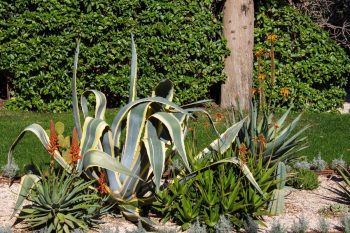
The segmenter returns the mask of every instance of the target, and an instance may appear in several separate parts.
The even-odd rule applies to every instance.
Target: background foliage
[[[11,81],[12,90],[11,94],[13,98],[8,105],[9,109],[17,109],[47,111],[63,111],[71,108],[70,83],[76,38],[80,37],[82,42],[78,70],[79,80],[77,89],[98,89],[105,93],[111,108],[126,102],[128,89],[130,53],[130,32],[134,33],[138,51],[139,73],[138,93],[143,97],[149,94],[157,82],[165,77],[171,79],[177,89],[175,102],[183,103],[207,97],[210,87],[224,78],[223,73],[223,59],[227,51],[221,34],[222,28],[220,17],[213,13],[213,0],[198,1],[192,0],[164,1],[149,0],[143,1],[138,0],[66,1],[51,0],[45,1],[32,0],[28,1],[19,0],[0,2],[0,33],[0,72],[9,71],[13,77]]]
[[[350,66],[350,62],[349,58],[342,48],[329,38],[329,34],[317,25],[308,17],[303,15],[295,9],[281,1],[257,1],[256,11],[255,34],[255,42],[256,49],[263,48],[269,53],[271,43],[266,39],[268,34],[272,33],[277,35],[278,39],[275,45],[276,87],[267,89],[267,97],[276,101],[274,106],[286,106],[292,103],[298,110],[305,109],[316,111],[325,111],[338,108],[342,105],[345,95],[345,86],[349,76]],[[264,71],[269,77],[270,71],[270,56],[266,55],[264,67]],[[286,98],[280,93],[283,87],[289,88],[289,96]]]

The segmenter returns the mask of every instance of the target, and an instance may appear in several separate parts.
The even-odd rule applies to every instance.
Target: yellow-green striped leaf
[[[245,118],[228,128],[225,132],[221,134],[219,138],[215,140],[207,147],[201,152],[196,156],[196,159],[199,159],[203,157],[203,155],[212,153],[211,152],[211,151],[215,151],[222,154],[223,153],[228,149],[230,148],[237,135],[242,127],[244,122],[245,122],[246,118]]]
[[[75,125],[75,127],[77,131],[79,139],[81,139],[82,133],[81,125],[80,121],[79,106],[77,94],[76,82],[77,68],[79,53],[80,40],[78,38],[77,42],[77,46],[75,51],[74,64],[73,68],[72,87],[72,91],[73,109],[73,113]]]
[[[130,103],[136,100],[137,92],[136,94],[136,89],[137,71],[137,55],[134,40],[133,34],[131,34],[132,50],[132,54],[131,69],[130,78],[129,97],[129,103]]]
[[[83,160],[82,158],[84,170],[86,170],[93,167],[98,167],[103,168],[109,170],[113,172],[116,172],[120,174],[124,174],[128,176],[131,176],[135,178],[140,179],[137,174],[135,174],[128,168],[124,166],[119,162],[113,158],[109,155],[102,151],[96,150],[90,150],[85,153]]]
[[[146,129],[143,141],[146,149],[147,153],[155,179],[155,182],[157,191],[159,191],[161,179],[163,173],[165,168],[165,159],[166,155],[165,151],[165,143],[159,139],[156,128],[154,127],[152,123],[148,121],[146,125]]]
[[[184,139],[184,134],[183,129],[179,120],[174,116],[168,113],[164,112],[160,112],[153,114],[151,117],[158,119],[160,122],[164,124],[168,131],[172,140],[177,151],[181,157],[186,167],[190,172],[191,170],[188,161],[185,148]]]
[[[87,98],[90,93],[93,93],[95,97],[96,101],[95,108],[95,118],[102,119],[100,120],[105,120],[105,115],[106,107],[107,103],[105,95],[102,92],[94,90],[87,90],[89,91],[85,91],[81,97],[81,104],[84,117],[85,118],[89,116],[88,104],[87,103]]]
[[[8,164],[12,163],[13,154],[13,150],[14,150],[16,146],[20,141],[22,139],[26,132],[32,132],[39,140],[46,150],[48,148],[49,142],[49,138],[45,130],[39,125],[34,123],[28,126],[22,131],[14,142],[11,146],[8,153]],[[71,167],[69,165],[60,154],[57,150],[54,153],[54,158],[63,168],[69,172],[71,171]]]
[[[38,176],[31,174],[26,174],[28,175],[24,175],[21,179],[19,190],[20,190],[17,198],[14,210],[11,216],[11,218],[19,211],[21,210],[22,205],[24,201],[30,193],[31,190],[34,186],[40,179]]]

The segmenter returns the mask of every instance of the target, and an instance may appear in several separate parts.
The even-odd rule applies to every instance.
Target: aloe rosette
[[[165,162],[168,156],[178,153],[187,170],[191,173],[191,168],[189,164],[185,148],[185,136],[188,128],[188,124],[193,112],[201,112],[207,115],[212,123],[209,113],[195,106],[207,101],[200,101],[181,107],[172,102],[174,92],[172,83],[168,80],[162,80],[152,93],[153,97],[138,99],[136,92],[137,68],[137,56],[134,41],[132,36],[132,55],[129,97],[129,103],[122,107],[116,115],[111,125],[105,121],[106,97],[102,92],[95,90],[89,90],[84,92],[80,100],[84,121],[82,125],[81,122],[76,86],[76,79],[79,48],[79,42],[75,54],[72,84],[73,111],[76,129],[80,143],[80,157],[74,167],[62,158],[58,150],[54,151],[53,158],[68,172],[84,173],[89,178],[98,180],[103,187],[103,191],[110,196],[110,200],[117,203],[124,216],[130,220],[135,221],[139,219],[139,206],[153,197],[154,188],[159,191],[161,183],[161,178],[165,168]],[[243,120],[230,127],[197,156],[198,158],[213,151],[222,153],[229,149],[235,139],[245,120]],[[49,145],[49,138],[44,129],[39,124],[32,124],[23,130],[10,149],[8,156],[9,164],[12,160],[12,151],[25,132],[33,132],[39,139],[46,149]],[[17,201],[16,209],[18,211],[30,187],[34,184],[33,177],[25,176],[22,179],[22,187],[26,187]],[[240,162],[237,157],[218,162],[229,162],[240,166],[249,179],[261,193],[260,189],[246,165]],[[89,115],[88,103],[87,98],[92,93],[96,99],[94,116]]]

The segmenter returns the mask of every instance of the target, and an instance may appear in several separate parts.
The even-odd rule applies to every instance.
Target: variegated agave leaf
[[[49,146],[49,137],[46,132],[40,125],[36,124],[32,124],[28,126],[23,130],[22,131],[17,138],[13,143],[10,148],[8,154],[8,164],[12,163],[13,154],[13,150],[14,150],[16,146],[27,132],[30,132],[34,134],[39,140],[46,150]],[[63,158],[58,150],[55,150],[53,154],[53,158],[66,170],[71,173],[71,167]]]
[[[32,174],[26,174],[28,175],[24,175],[21,179],[19,190],[20,190],[16,202],[13,213],[12,212],[11,218],[22,209],[23,202],[30,193],[31,190],[40,179],[41,178],[37,176]]]

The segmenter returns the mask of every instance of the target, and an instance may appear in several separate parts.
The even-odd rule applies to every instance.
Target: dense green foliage
[[[174,181],[169,184],[165,189],[157,193],[157,201],[154,205],[155,209],[161,213],[164,223],[171,218],[181,224],[183,229],[187,229],[197,219],[208,227],[209,232],[214,232],[214,226],[219,223],[220,216],[226,216],[233,224],[238,229],[243,227],[244,222],[249,216],[253,216],[254,220],[260,219],[261,215],[267,214],[266,210],[267,204],[271,196],[272,190],[277,182],[274,178],[274,172],[277,165],[263,164],[263,159],[261,153],[258,160],[249,153],[245,154],[241,152],[240,157],[245,164],[246,164],[265,195],[263,196],[252,186],[251,182],[245,178],[245,174],[229,164],[220,164],[216,166],[209,166],[213,162],[225,159],[229,159],[238,156],[231,150],[221,155],[214,153],[199,160],[193,159],[189,160],[192,167],[199,172],[179,180],[174,171]],[[200,170],[208,166],[208,169]],[[192,149],[189,149],[190,156]]]
[[[318,188],[320,184],[320,182],[316,173],[313,171],[306,169],[297,169],[294,175],[287,181],[287,185],[291,186],[298,189],[308,190],[312,190]]]
[[[255,36],[256,50],[262,48],[266,51],[263,57],[263,71],[267,76],[267,82],[271,72],[271,57],[270,53],[271,45],[271,41],[267,40],[267,35],[272,34],[277,35],[277,40],[274,45],[275,55],[274,61],[276,68],[276,81],[275,86],[267,85],[266,94],[273,106],[281,106],[286,107],[292,104],[298,109],[306,109],[316,111],[325,111],[335,109],[341,106],[345,96],[345,87],[350,69],[350,60],[342,48],[335,43],[324,30],[317,25],[308,17],[304,16],[287,4],[283,4],[284,1],[258,1],[256,9]],[[289,93],[287,97],[282,94],[282,88],[288,88]]]
[[[196,0],[164,1],[149,0],[145,1],[134,0],[75,1],[22,1],[12,2],[0,1],[0,37],[0,72],[9,71],[13,77],[11,81],[13,99],[9,102],[8,109],[48,111],[63,111],[71,108],[70,83],[76,37],[80,37],[82,43],[79,64],[79,75],[78,90],[89,89],[98,89],[106,94],[111,108],[125,103],[128,95],[127,90],[130,68],[130,32],[134,33],[139,53],[139,93],[141,97],[147,96],[161,79],[168,78],[175,84],[177,97],[174,101],[178,103],[185,103],[206,97],[210,86],[222,80],[223,59],[227,51],[221,35],[221,19],[211,12],[213,0],[200,1]]]

